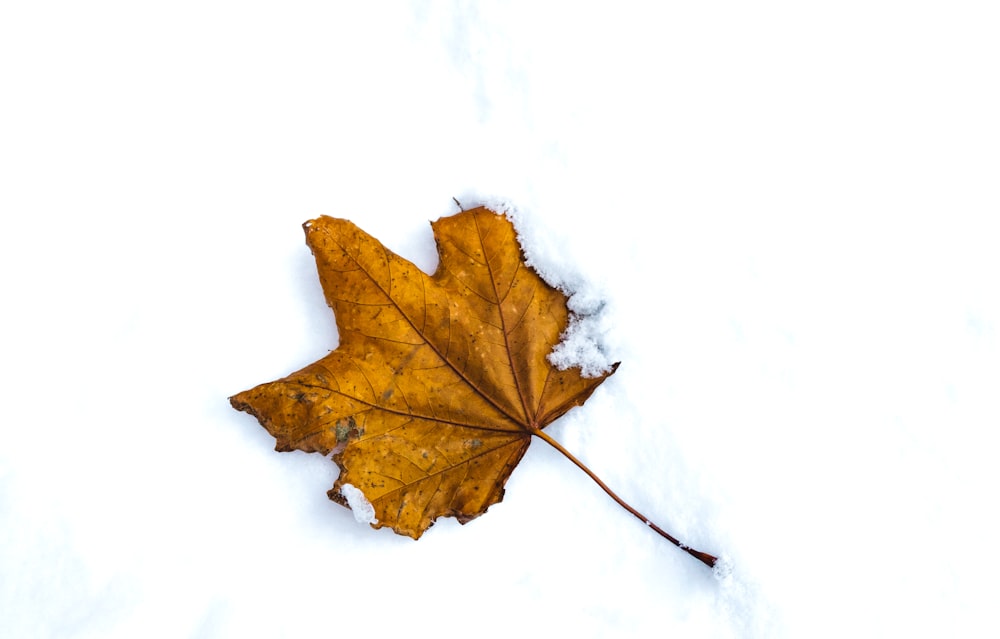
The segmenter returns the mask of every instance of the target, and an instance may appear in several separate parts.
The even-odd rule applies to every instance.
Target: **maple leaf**
[[[480,207],[431,223],[441,262],[435,273],[429,276],[347,220],[323,217],[305,223],[306,240],[315,257],[324,294],[336,317],[340,346],[320,360],[280,380],[260,385],[229,398],[233,407],[251,414],[276,438],[276,450],[330,453],[342,472],[328,495],[343,506],[360,491],[374,512],[369,521],[374,528],[385,526],[416,539],[440,516],[454,516],[464,524],[503,499],[505,483],[535,436],[546,440],[584,470],[619,503],[676,544],[692,552],[632,509],[542,429],[576,406],[582,405],[611,372],[588,379],[576,367],[560,371],[547,358],[567,327],[566,296],[542,280],[525,262],[512,224],[506,217]],[[704,563],[714,564],[714,557],[701,553]]]

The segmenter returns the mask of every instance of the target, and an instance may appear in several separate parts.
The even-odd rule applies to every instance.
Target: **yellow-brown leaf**
[[[463,524],[502,499],[506,480],[527,449],[533,435],[572,408],[582,404],[606,377],[584,378],[578,369],[558,370],[547,359],[568,323],[565,295],[548,285],[525,262],[510,220],[482,207],[432,222],[441,262],[431,277],[347,220],[324,217],[305,223],[306,239],[315,257],[325,297],[335,313],[341,345],[318,362],[275,382],[263,384],[230,398],[234,408],[253,414],[276,439],[276,449],[330,453],[342,471],[329,497],[344,504],[339,488],[348,483],[361,490],[375,510],[375,527],[390,526],[397,532],[417,538],[440,516],[456,516]]]

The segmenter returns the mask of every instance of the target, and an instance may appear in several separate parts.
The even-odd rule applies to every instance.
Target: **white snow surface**
[[[799,3],[277,2],[11,2],[0,5],[0,272],[5,308],[0,344],[4,405],[0,454],[0,637],[320,637],[369,630],[373,618],[384,636],[439,637],[458,627],[485,638],[525,634],[582,637],[779,637],[995,636],[1000,527],[991,506],[1000,477],[992,436],[1000,424],[1000,226],[1000,41],[997,3],[964,1]],[[229,408],[229,395],[301,368],[337,347],[334,318],[326,306],[300,225],[322,214],[348,218],[430,273],[438,263],[428,221],[458,211],[452,199],[511,211],[531,265],[571,296],[576,328],[552,357],[559,365],[620,366],[586,403],[549,427],[550,432],[642,513],[690,545],[726,558],[714,574],[616,505],[578,469],[541,441],[532,446],[509,480],[505,500],[468,525],[442,519],[418,541],[357,526],[350,512],[327,498],[337,467],[321,455],[278,453],[257,420]]]

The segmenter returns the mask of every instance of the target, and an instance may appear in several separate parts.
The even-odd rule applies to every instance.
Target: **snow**
[[[602,322],[605,299],[605,293],[584,280],[568,264],[549,265],[543,260],[535,259],[536,255],[552,254],[535,244],[539,233],[533,225],[534,220],[529,216],[524,215],[515,204],[496,198],[485,198],[482,204],[490,209],[504,214],[514,223],[518,239],[525,251],[526,263],[535,269],[548,284],[561,290],[568,298],[567,304],[571,313],[568,327],[548,359],[560,369],[580,368],[584,377],[595,377],[611,371],[615,362],[604,347],[603,337],[611,328],[606,321]]]
[[[0,427],[0,637],[310,637],[364,630],[377,618],[380,633],[437,638],[457,626],[486,637],[533,633],[583,637],[994,636],[999,525],[991,507],[999,477],[992,434],[1000,424],[999,243],[1000,112],[998,10],[987,2],[697,3],[390,3],[98,2],[6,3],[0,7],[0,274],[6,310],[0,340],[4,417]],[[546,429],[638,510],[692,547],[726,557],[726,572],[710,571],[625,512],[556,451],[536,441],[511,477],[504,501],[465,526],[442,519],[419,541],[356,525],[351,512],[326,498],[337,468],[323,456],[273,451],[274,440],[250,417],[229,408],[227,396],[295,370],[337,347],[334,319],[324,302],[300,225],[322,214],[347,217],[428,272],[438,263],[428,221],[457,211],[453,196],[467,209],[482,203],[512,211],[532,266],[567,292],[580,319],[555,361],[621,366],[585,404]],[[352,614],[330,618],[347,595]]]
[[[373,524],[378,522],[375,516],[375,511],[374,507],[366,498],[363,492],[351,484],[347,483],[341,486],[340,491],[341,495],[346,499],[356,521],[363,524]]]

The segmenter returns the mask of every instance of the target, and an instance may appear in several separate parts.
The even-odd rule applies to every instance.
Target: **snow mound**
[[[570,312],[569,324],[549,357],[550,362],[561,370],[578,367],[584,377],[595,377],[611,372],[614,363],[603,346],[603,337],[608,328],[605,310],[605,297],[598,288],[582,279],[572,266],[563,261],[559,255],[558,244],[547,242],[536,227],[536,222],[508,200],[496,198],[486,201],[484,205],[491,210],[505,215],[514,224],[519,242],[524,253],[526,264],[535,270],[544,281],[563,292],[568,298],[567,305]]]
[[[373,524],[378,523],[373,505],[369,502],[361,490],[350,484],[344,484],[340,489],[340,493],[347,501],[352,511],[357,522],[362,523]]]

